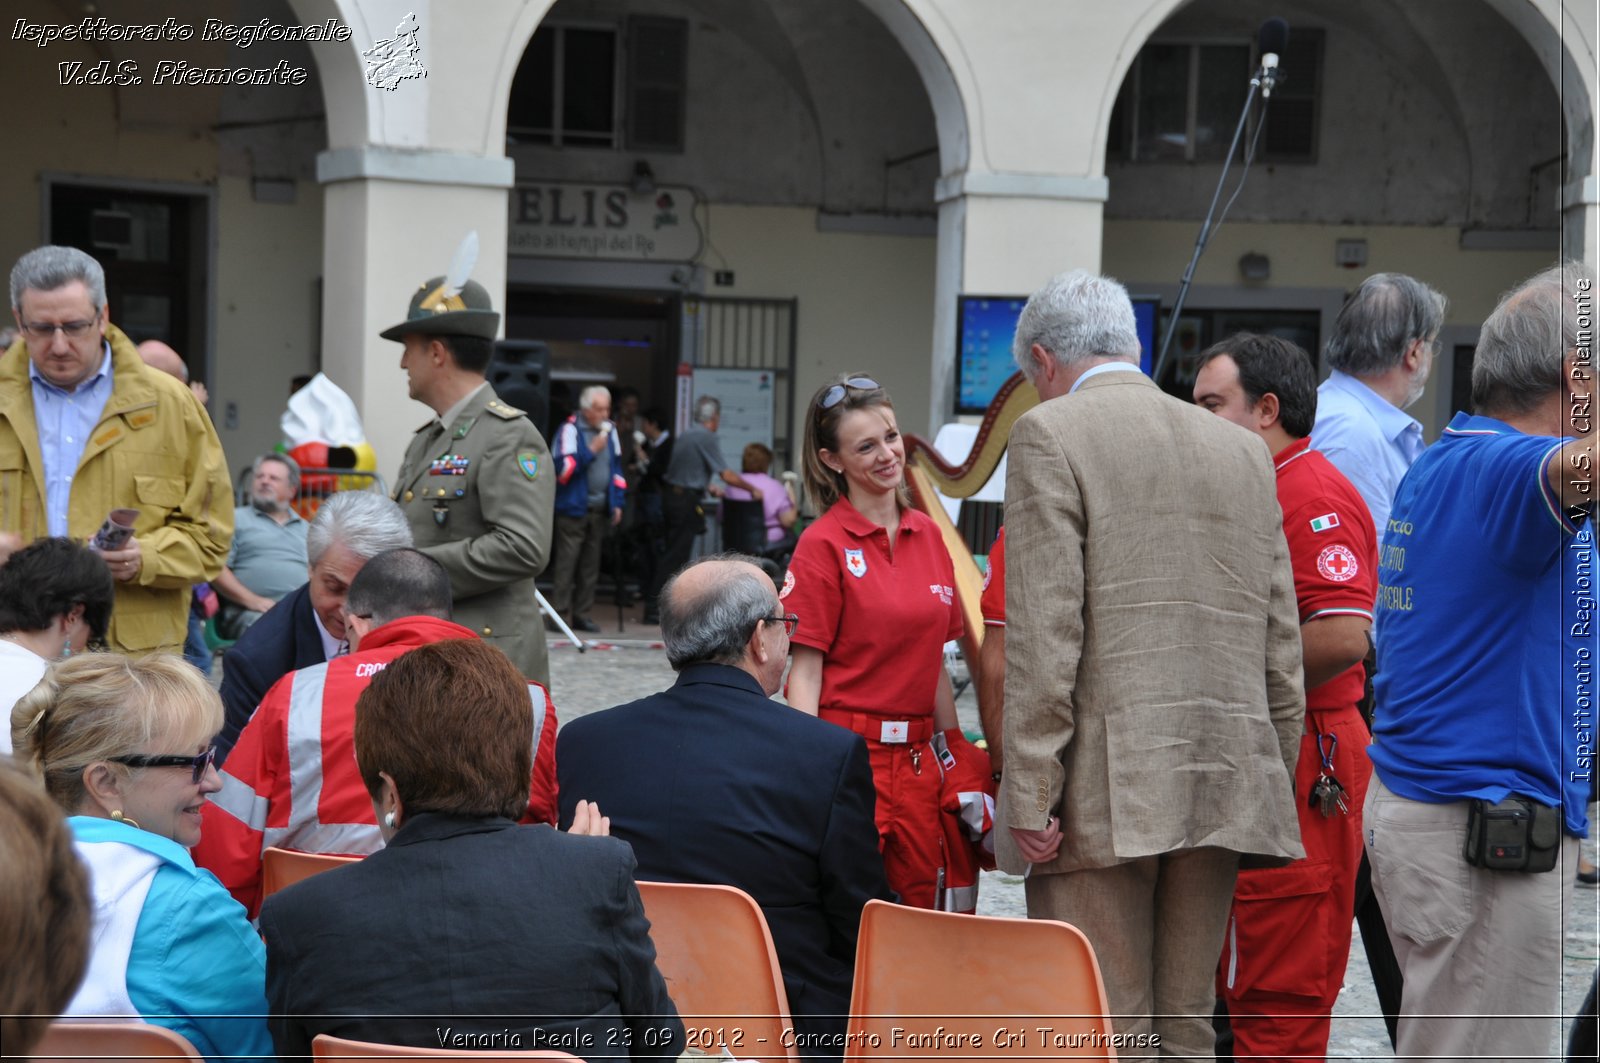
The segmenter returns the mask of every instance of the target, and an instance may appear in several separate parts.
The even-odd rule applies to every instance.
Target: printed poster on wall
[[[774,437],[774,372],[769,369],[732,369],[696,367],[693,371],[694,398],[710,395],[721,402],[721,419],[718,435],[724,457],[735,472],[741,470],[743,449],[750,443],[757,442],[771,448]]]

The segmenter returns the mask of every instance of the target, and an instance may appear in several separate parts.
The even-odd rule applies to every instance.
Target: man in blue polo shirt
[[[1365,845],[1405,981],[1396,1056],[1499,1058],[1544,1054],[1559,1026],[1564,908],[1570,899],[1578,838],[1585,837],[1593,744],[1595,559],[1590,515],[1572,518],[1573,507],[1594,502],[1592,276],[1571,263],[1539,274],[1506,296],[1484,325],[1472,368],[1472,401],[1479,415],[1457,414],[1440,441],[1413,464],[1396,493],[1381,552],[1376,631],[1380,656],[1407,666],[1381,670],[1376,678],[1378,712],[1370,754],[1375,771],[1364,809]],[[1559,860],[1547,874],[1472,866],[1463,857],[1471,803],[1495,804],[1512,796],[1549,808]]]

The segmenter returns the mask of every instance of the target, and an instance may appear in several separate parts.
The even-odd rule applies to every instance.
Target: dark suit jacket
[[[586,1059],[676,1057],[683,1051],[684,1030],[654,962],[655,953],[634,880],[634,860],[617,840],[560,835],[547,825],[520,826],[502,818],[477,819],[423,812],[408,819],[384,849],[360,861],[306,880],[265,900],[259,921],[268,950],[267,988],[272,1036],[280,1057],[309,1055],[315,1034],[410,1046],[566,1050]]]
[[[223,678],[220,691],[225,711],[223,728],[217,739],[217,762],[220,766],[270,687],[289,672],[320,663],[326,659],[307,584],[288,595],[250,627],[223,656]]]
[[[715,664],[685,667],[672,689],[636,702],[569,721],[558,735],[557,760],[562,823],[569,824],[578,799],[593,799],[611,820],[613,835],[632,843],[641,879],[735,885],[751,895],[762,908],[774,939],[796,1028],[842,1032],[848,1009],[860,914],[867,899],[892,899],[885,879],[874,820],[875,792],[863,739],[766,698],[755,679],[740,669]]]

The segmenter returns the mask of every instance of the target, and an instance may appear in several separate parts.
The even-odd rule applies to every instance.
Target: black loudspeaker
[[[526,412],[545,439],[550,439],[550,376],[551,352],[545,342],[534,340],[503,339],[496,341],[486,377],[502,401]]]

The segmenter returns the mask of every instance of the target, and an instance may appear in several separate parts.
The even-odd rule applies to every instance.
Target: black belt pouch
[[[1469,865],[1486,869],[1532,873],[1548,872],[1555,867],[1559,857],[1562,829],[1560,809],[1547,806],[1529,797],[1511,794],[1501,801],[1493,803],[1480,799],[1470,799],[1467,829],[1463,852],[1464,858]]]

